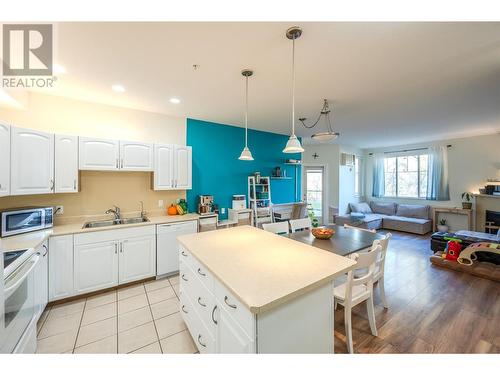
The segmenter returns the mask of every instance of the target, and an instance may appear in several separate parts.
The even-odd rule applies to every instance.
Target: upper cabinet
[[[0,122],[0,196],[5,196],[10,194],[10,126],[6,124]]]
[[[153,171],[153,145],[150,143],[126,141],[120,141],[120,170],[137,171]]]
[[[192,150],[190,146],[184,146],[164,144],[156,144],[155,149],[154,190],[178,190],[191,189],[192,185]]]
[[[55,134],[55,193],[69,193],[78,192],[78,179],[79,175],[78,170],[78,136],[68,136]]]
[[[119,141],[115,140],[97,139],[95,138],[79,137],[79,169],[84,170],[118,170],[120,166],[120,156]]]
[[[54,135],[38,131],[13,127],[11,129],[11,195],[41,194],[54,193]]]

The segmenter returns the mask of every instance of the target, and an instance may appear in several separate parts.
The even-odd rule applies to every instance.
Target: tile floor
[[[179,313],[179,284],[178,275],[169,278],[147,282],[50,307],[45,310],[38,324],[38,344],[37,353],[143,353],[196,353],[197,349]]]

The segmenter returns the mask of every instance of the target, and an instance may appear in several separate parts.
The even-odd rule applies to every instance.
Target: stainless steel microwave
[[[16,208],[7,210],[0,212],[0,227],[1,229],[0,236],[5,237],[49,228],[53,226],[53,207],[23,207],[21,208]]]

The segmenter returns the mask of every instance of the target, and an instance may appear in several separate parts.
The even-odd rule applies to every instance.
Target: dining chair
[[[384,282],[385,264],[386,255],[390,238],[392,237],[392,233],[387,233],[382,239],[376,240],[381,246],[381,250],[378,257],[377,257],[375,270],[374,273],[374,282],[376,282],[379,289],[382,302],[384,308],[388,309],[389,307],[386,297],[385,292]]]
[[[268,223],[264,223],[262,224],[262,228],[263,230],[277,234],[288,234],[289,232],[289,226],[288,221],[281,221],[283,222]]]
[[[374,242],[369,252],[357,253],[351,254],[349,257],[357,262],[354,269],[347,273],[347,280],[334,288],[334,299],[335,303],[334,308],[335,310],[338,304],[344,306],[344,320],[346,335],[346,342],[349,353],[353,353],[352,330],[352,325],[351,321],[352,313],[352,308],[362,302],[366,301],[369,322],[371,330],[373,336],[377,336],[377,332],[373,300],[373,286],[376,262],[382,247],[379,243]],[[360,277],[355,276],[357,270],[368,270]]]
[[[349,224],[344,224],[344,228],[347,229],[354,229],[363,231],[372,233],[376,233],[376,230],[374,229],[368,229],[355,226],[347,225]]]
[[[291,219],[294,220],[303,218],[307,216],[307,204],[305,203],[295,203],[293,206],[293,208],[291,214]]]
[[[300,218],[302,219],[290,220],[290,222],[291,232],[294,233],[302,230],[309,229],[312,227],[311,220],[310,218]]]

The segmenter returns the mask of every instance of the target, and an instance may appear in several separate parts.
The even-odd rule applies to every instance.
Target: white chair
[[[376,233],[376,230],[374,229],[367,229],[359,227],[353,226],[346,224],[344,224],[344,228],[347,229],[354,229],[363,231],[372,233]]]
[[[385,294],[384,281],[385,263],[386,255],[390,238],[392,237],[392,233],[387,233],[383,239],[377,240],[374,242],[378,242],[381,246],[381,250],[378,257],[376,261],[376,265],[374,275],[374,282],[377,282],[380,292],[382,303],[385,308],[389,308],[386,298]]]
[[[277,234],[288,234],[289,232],[289,228],[288,221],[284,221],[282,222],[268,223],[264,223],[262,224],[262,228],[263,230]]]
[[[351,315],[352,317],[352,308],[362,302],[366,301],[370,327],[373,336],[377,336],[377,332],[373,301],[373,290],[374,274],[376,266],[376,262],[382,247],[379,243],[374,243],[370,252],[356,253],[349,256],[353,259],[357,261],[355,268],[348,272],[346,282],[335,287],[334,292],[335,310],[338,304],[344,305],[344,315],[346,335],[346,341],[349,353],[353,353],[352,332]],[[367,269],[367,271],[362,277],[355,277],[355,271]]]
[[[312,227],[311,220],[310,218],[301,218],[303,219],[290,220],[291,232],[294,233],[301,230],[309,229]]]

